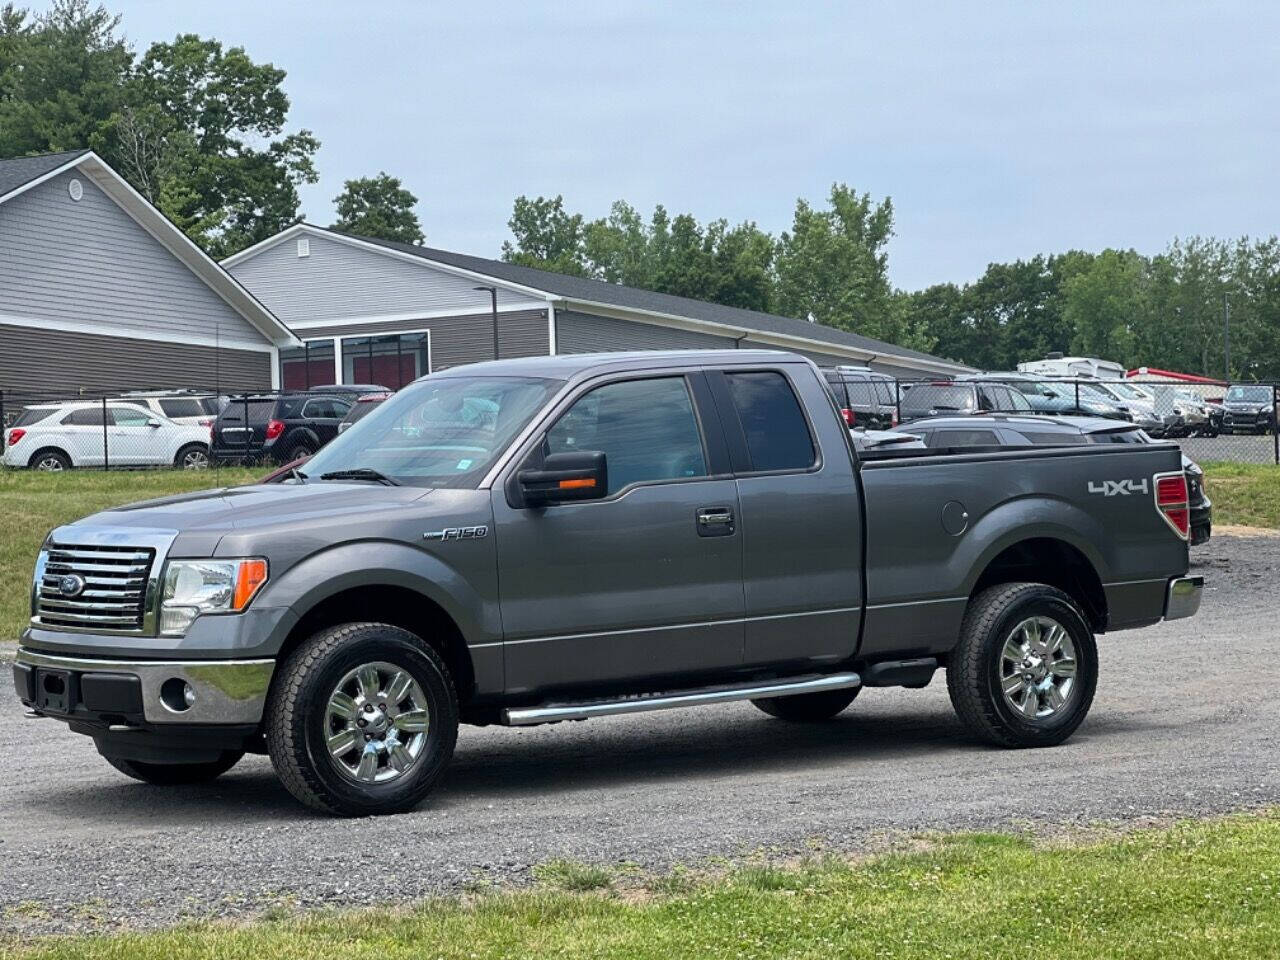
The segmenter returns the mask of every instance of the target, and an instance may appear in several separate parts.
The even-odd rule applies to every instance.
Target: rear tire
[[[209,447],[203,444],[193,443],[185,446],[178,451],[174,463],[175,467],[186,470],[192,470],[207,469],[210,465]]]
[[[47,448],[38,451],[29,459],[28,468],[45,472],[61,472],[72,468],[72,463],[69,456],[61,450],[54,448]]]
[[[285,458],[280,462],[284,464],[291,463],[297,460],[312,456],[315,451],[307,443],[298,443],[291,447]]]
[[[418,636],[392,625],[366,622],[336,626],[317,633],[291,654],[279,669],[268,700],[265,731],[269,757],[286,788],[303,804],[325,813],[348,817],[406,812],[418,805],[438,782],[452,758],[458,727],[458,702],[452,678],[441,656]]]
[[[1041,747],[1063,743],[1086,717],[1096,689],[1098,666],[1096,642],[1076,601],[1059,589],[1039,583],[1007,583],[987,589],[971,600],[947,669],[948,692],[957,714],[971,731],[989,743],[1007,747]]]
[[[110,756],[103,756],[111,766],[133,779],[150,784],[166,786],[198,784],[211,781],[232,768],[245,754],[241,751],[225,751],[219,760],[201,763],[160,764],[142,762]]]
[[[819,722],[831,719],[849,707],[862,688],[854,687],[806,694],[756,699],[751,701],[758,709],[775,718],[795,722]]]

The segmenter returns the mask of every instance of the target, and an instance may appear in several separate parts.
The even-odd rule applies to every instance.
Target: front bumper
[[[271,659],[206,661],[114,660],[52,655],[19,647],[13,669],[15,685],[20,700],[36,713],[71,721],[93,722],[119,720],[122,726],[139,721],[155,726],[232,725],[259,724],[276,662]],[[195,695],[192,703],[181,710],[170,705],[175,699],[162,697],[162,689],[171,679],[190,685]]]
[[[1165,620],[1186,618],[1196,615],[1200,606],[1204,584],[1204,576],[1191,576],[1171,579],[1168,584],[1165,608]]]

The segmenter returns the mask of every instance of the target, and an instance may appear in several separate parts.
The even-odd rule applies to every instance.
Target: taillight
[[[267,425],[265,435],[267,440],[273,440],[280,436],[286,426],[282,421],[275,419],[270,419]]]
[[[900,424],[900,420],[899,415],[896,409],[891,413],[891,426],[896,427]]]
[[[1190,527],[1189,497],[1185,474],[1181,471],[1176,473],[1159,474],[1154,477],[1156,506],[1165,519],[1181,538],[1188,539]]]
[[[8,437],[8,445],[12,446],[18,443],[25,435],[26,431],[19,428],[14,428],[10,430]]]
[[[856,425],[856,415],[854,411],[848,408],[842,408],[841,413],[846,425],[851,428]]]

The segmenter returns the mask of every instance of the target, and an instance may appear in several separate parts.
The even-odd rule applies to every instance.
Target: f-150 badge
[[[1092,481],[1088,482],[1088,492],[1092,494],[1099,494],[1108,497],[1138,493],[1146,494],[1150,492],[1146,478],[1138,481],[1126,478],[1119,481],[1105,480],[1101,482]]]
[[[488,536],[488,525],[445,528],[441,530],[427,532],[422,535],[425,540],[436,540],[440,541],[481,539]]]

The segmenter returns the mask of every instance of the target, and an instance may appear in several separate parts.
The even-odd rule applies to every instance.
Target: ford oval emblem
[[[75,574],[69,574],[62,577],[59,582],[58,588],[61,595],[68,598],[73,598],[78,596],[85,590],[86,582],[82,576]]]

